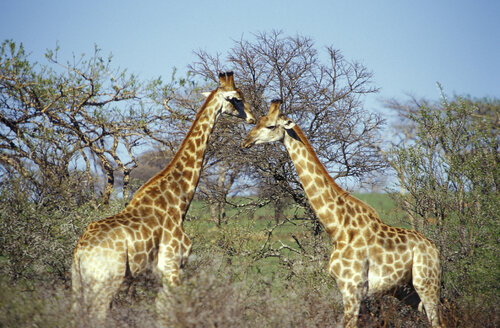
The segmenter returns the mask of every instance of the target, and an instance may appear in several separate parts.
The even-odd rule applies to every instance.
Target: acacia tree
[[[4,172],[22,176],[31,182],[39,200],[48,199],[52,196],[60,196],[68,192],[86,190],[90,192],[101,191],[104,203],[108,202],[114,187],[117,171],[123,176],[124,191],[126,195],[131,171],[137,166],[134,150],[149,140],[159,140],[156,123],[165,119],[161,112],[163,108],[145,97],[160,94],[164,96],[171,91],[170,85],[165,85],[158,79],[145,86],[137,81],[136,77],[123,70],[111,68],[111,56],[103,59],[97,47],[88,59],[84,56],[62,63],[58,56],[58,49],[46,53],[49,65],[40,66],[30,62],[22,44],[18,46],[12,41],[4,41],[0,51],[0,163]]]
[[[443,92],[441,101],[433,102],[424,100],[405,103],[391,101],[390,106],[407,123],[404,130],[400,130],[400,141],[392,147],[388,157],[397,174],[398,182],[404,193],[393,193],[395,200],[412,220],[414,228],[422,230],[435,241],[441,252],[447,298],[466,297],[487,296],[487,301],[497,303],[498,290],[496,286],[499,273],[497,255],[499,251],[498,247],[500,204],[498,189],[500,182],[500,140],[498,130],[500,126],[500,101],[496,99],[475,99],[455,97],[449,101]]]
[[[190,66],[191,71],[208,79],[216,80],[216,73],[221,70],[233,70],[249,102],[258,116],[266,113],[271,99],[279,98],[283,100],[282,110],[302,127],[318,153],[321,160],[335,178],[351,178],[360,179],[386,166],[375,146],[379,143],[379,130],[383,122],[378,116],[365,110],[362,101],[364,95],[377,92],[377,88],[371,84],[372,73],[359,63],[345,59],[339,51],[330,46],[319,52],[310,38],[301,36],[289,37],[278,31],[256,34],[251,41],[242,39],[236,42],[227,54],[210,54],[201,50],[197,52],[198,60]],[[286,195],[305,208],[309,208],[293,166],[286,153],[272,145],[267,145],[250,150],[241,151],[235,145],[228,148],[221,145],[215,137],[211,149],[216,156],[228,169],[224,172],[237,172],[233,175],[244,177],[240,172],[246,172],[251,178],[251,185],[267,186],[269,196],[280,195],[280,197],[269,197],[268,202]],[[247,132],[243,131],[243,135],[230,131],[234,135],[229,139],[239,143]],[[308,218],[313,218],[313,212],[309,210]]]

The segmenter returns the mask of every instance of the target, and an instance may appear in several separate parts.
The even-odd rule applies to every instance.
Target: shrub
[[[473,100],[457,97],[449,102],[444,95],[441,102],[435,105],[424,104],[414,108],[407,117],[413,130],[412,139],[393,148],[391,155],[391,164],[398,174],[400,186],[407,192],[403,194],[394,193],[395,200],[412,219],[414,228],[421,230],[435,242],[440,250],[443,269],[444,287],[443,296],[455,302],[479,302],[483,304],[498,304],[500,267],[498,259],[500,227],[497,220],[500,216],[500,196],[498,189],[500,182],[500,142],[498,130],[498,116],[500,105],[499,100]]]
[[[12,177],[10,180],[4,180],[0,186],[0,246],[0,274],[7,276],[10,280],[27,279],[37,281],[62,281],[69,284],[70,279],[69,274],[72,258],[72,252],[78,238],[88,223],[104,216],[113,211],[122,204],[116,203],[105,210],[99,208],[96,202],[91,200],[81,205],[72,199],[54,199],[39,201],[33,199],[33,192],[25,180]]]

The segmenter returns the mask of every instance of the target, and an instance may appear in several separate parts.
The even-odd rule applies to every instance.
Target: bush
[[[498,304],[500,292],[498,282],[500,272],[498,235],[500,237],[500,226],[498,222],[500,215],[500,196],[498,188],[500,184],[500,142],[498,130],[498,114],[500,110],[500,100],[473,100],[457,97],[449,102],[444,95],[441,102],[434,105],[425,104],[413,109],[407,116],[413,129],[413,138],[406,142],[393,148],[391,155],[391,164],[398,174],[399,182],[405,193],[394,193],[395,200],[412,219],[414,228],[421,230],[436,243],[440,250],[443,270],[444,286],[443,296],[457,303],[460,308],[471,302],[478,302],[484,306]]]
[[[72,252],[78,238],[88,223],[116,210],[116,206],[122,206],[117,203],[105,210],[99,209],[98,203],[90,200],[82,205],[78,205],[74,198],[64,199],[34,200],[33,192],[30,188],[30,183],[25,180],[13,177],[9,179],[5,179],[0,186],[0,246],[0,274],[5,276],[12,280],[26,279],[36,281],[62,281],[69,284],[70,280],[69,272],[72,261]]]

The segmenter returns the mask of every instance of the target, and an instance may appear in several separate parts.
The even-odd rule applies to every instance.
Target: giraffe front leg
[[[347,275],[343,275],[337,279],[337,284],[343,296],[344,318],[344,327],[349,328],[353,328],[357,327],[359,314],[360,312],[361,302],[366,296],[366,281],[361,280],[360,276],[361,275],[357,274],[353,276]]]
[[[337,284],[343,296],[344,318],[344,328],[353,328],[357,327],[357,324],[361,305],[362,297],[362,292],[363,288],[362,284],[358,284],[354,285],[341,279],[337,279]]]
[[[163,314],[168,308],[168,301],[171,296],[171,288],[180,285],[181,271],[181,266],[182,260],[177,248],[174,247],[170,246],[160,246],[158,257],[158,261],[157,272],[162,286],[159,291],[156,300],[156,310],[161,320]]]
[[[349,260],[350,266],[346,266],[342,260],[347,259],[343,255],[343,249],[337,249],[332,252],[329,264],[329,272],[336,281],[339,289],[343,296],[344,316],[344,327],[352,328],[353,327],[357,327],[358,318],[360,310],[361,302],[368,294],[368,275],[369,263],[365,260],[355,260],[351,258]],[[353,271],[350,267],[360,267],[362,271],[358,272]]]
[[[171,240],[167,243],[160,245],[158,256],[157,272],[161,280],[162,286],[158,293],[156,300],[156,311],[160,326],[169,326],[169,316],[172,293],[172,288],[180,285],[184,266],[191,249],[191,240],[183,233],[181,237]]]
[[[169,327],[170,325],[171,314],[175,312],[175,305],[172,309],[173,288],[180,284],[180,259],[171,259],[166,261],[160,273],[161,287],[159,290],[155,301],[156,315],[158,321],[159,327]]]
[[[357,327],[358,318],[361,304],[361,299],[359,296],[360,293],[352,292],[354,293],[343,293],[344,317],[344,328],[353,328]]]

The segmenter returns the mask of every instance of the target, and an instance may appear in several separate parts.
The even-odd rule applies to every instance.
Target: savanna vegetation
[[[256,34],[251,40],[238,40],[226,54],[209,54],[200,50],[187,75],[180,77],[174,68],[170,77],[144,81],[125,70],[115,69],[112,56],[105,57],[97,47],[90,56],[59,59],[58,50],[48,51],[46,65],[33,62],[21,44],[10,40],[2,42],[0,59],[0,327],[64,327],[85,325],[70,315],[70,269],[74,244],[89,222],[120,211],[136,189],[165,165],[177,148],[203,100],[200,93],[214,87],[218,71],[234,70],[236,84],[242,88],[257,117],[266,113],[270,99],[283,98],[282,110],[302,127],[327,168],[341,186],[359,189],[376,180],[387,181],[385,192],[357,195],[375,208],[385,223],[420,230],[439,246],[443,267],[442,300],[443,321],[450,327],[497,327],[500,266],[499,250],[500,100],[443,95],[437,100],[389,100],[386,107],[399,118],[390,130],[397,132],[389,142],[382,143],[383,119],[363,106],[363,96],[377,92],[370,71],[360,63],[345,59],[339,50],[329,47],[319,50],[310,38],[272,32]],[[109,325],[122,327],[155,327],[159,315],[173,327],[321,327],[342,322],[342,298],[326,269],[332,245],[311,211],[286,152],[278,145],[259,146],[247,151],[239,147],[249,127],[222,116],[215,128],[205,160],[203,176],[184,225],[194,244],[181,286],[174,289],[168,307],[157,314],[154,308],[157,282],[145,276],[114,298]],[[364,326],[427,327],[426,316],[387,297],[368,301],[362,319]]]

